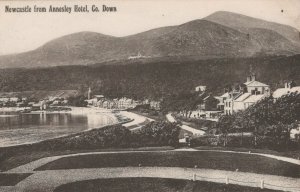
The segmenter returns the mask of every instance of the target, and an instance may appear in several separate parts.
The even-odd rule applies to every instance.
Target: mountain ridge
[[[24,67],[28,68],[35,67],[43,67],[69,65],[87,65],[104,62],[112,60],[126,60],[131,56],[135,56],[139,53],[145,58],[167,57],[178,56],[196,56],[200,58],[229,57],[250,57],[260,55],[292,55],[300,53],[300,45],[292,34],[291,29],[287,26],[258,19],[234,13],[220,11],[212,14],[204,18],[191,21],[179,25],[162,27],[123,37],[116,37],[95,32],[85,31],[75,33],[63,36],[52,40],[34,50],[23,53],[10,55],[0,56],[0,68],[5,68]],[[250,23],[248,28],[245,29],[245,23]],[[236,24],[227,24],[231,21],[236,21]],[[224,14],[229,15],[224,20]],[[260,27],[253,27],[254,24]]]

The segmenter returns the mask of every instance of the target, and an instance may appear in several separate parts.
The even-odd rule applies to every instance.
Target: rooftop
[[[282,97],[282,96],[287,94],[290,93],[295,92],[299,92],[300,94],[300,86],[296,86],[298,87],[288,88],[279,88],[273,92],[273,97],[276,98]]]
[[[269,85],[267,85],[258,81],[251,81],[243,83],[247,86],[252,86],[259,87],[257,86],[264,87],[269,87]]]
[[[264,98],[266,96],[264,95],[260,95],[262,94],[258,95],[252,95],[248,97],[248,98],[243,101],[246,103],[255,103]]]
[[[241,102],[248,98],[248,97],[252,95],[249,93],[245,93],[241,95],[234,100],[237,102]]]

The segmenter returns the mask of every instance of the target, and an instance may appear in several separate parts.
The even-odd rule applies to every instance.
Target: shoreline
[[[80,114],[92,114],[99,115],[99,117],[105,115],[110,117],[114,119],[113,123],[106,124],[102,126],[93,128],[89,128],[78,132],[70,133],[63,134],[58,136],[41,139],[39,140],[26,142],[19,144],[18,143],[5,145],[5,141],[2,146],[0,144],[0,148],[10,147],[26,145],[29,145],[45,141],[47,140],[60,138],[68,136],[75,134],[81,133],[92,130],[96,129],[100,129],[105,127],[107,126],[111,126],[121,124],[125,124],[135,120],[134,119],[130,119],[126,116],[123,115],[119,113],[116,113],[115,110],[105,109],[99,108],[79,107],[67,107],[72,109],[70,110],[72,111],[36,111],[28,113],[23,113],[26,114],[65,114],[63,113],[70,114],[75,114],[73,115]],[[10,139],[9,137],[5,139]],[[9,111],[7,112],[11,112],[13,111]],[[6,130],[2,130],[3,132]]]
[[[62,138],[65,137],[74,135],[86,132],[93,130],[101,129],[108,126],[112,126],[121,124],[125,124],[130,122],[134,120],[127,120],[129,121],[119,122],[118,122],[110,124],[104,125],[100,127],[91,129],[87,129],[79,132],[74,133],[66,134],[60,136],[49,138],[46,139],[33,142],[28,142],[20,144],[8,145],[4,146],[0,146],[0,150],[1,148],[4,149],[2,148],[12,147],[16,147],[24,145],[30,145],[35,144],[49,140]]]

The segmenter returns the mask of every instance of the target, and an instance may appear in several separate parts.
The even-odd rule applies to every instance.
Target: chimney
[[[88,100],[90,100],[91,94],[91,88],[89,86],[88,95]]]
[[[256,75],[254,74],[252,74],[252,76],[251,80],[254,81],[256,80]]]
[[[251,76],[247,76],[247,82],[250,82],[251,80]]]

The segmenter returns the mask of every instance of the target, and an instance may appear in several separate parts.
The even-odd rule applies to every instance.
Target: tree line
[[[222,94],[225,87],[229,87],[235,83],[241,83],[245,82],[251,66],[258,77],[260,81],[270,85],[272,89],[283,85],[284,80],[294,80],[300,82],[299,72],[300,66],[298,62],[300,59],[300,55],[288,57],[283,56],[273,57],[243,58],[199,60],[182,60],[177,62],[171,61],[155,61],[145,64],[137,62],[131,64],[121,65],[106,65],[100,64],[85,66],[68,66],[28,69],[23,68],[15,69],[0,69],[0,91],[4,92],[23,91],[70,89],[75,89],[80,91],[82,95],[86,95],[89,86],[91,87],[94,94],[102,94],[108,97],[114,98],[127,97],[135,99],[160,99],[176,97],[180,100],[191,92],[197,85],[206,85],[210,93],[217,94]]]

